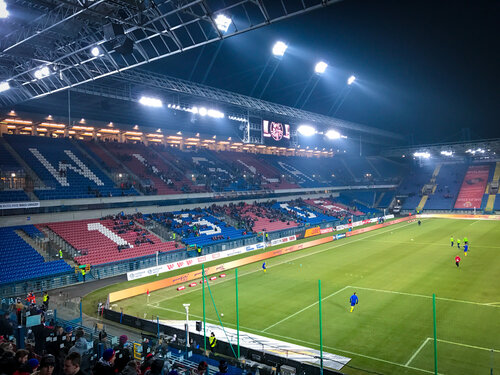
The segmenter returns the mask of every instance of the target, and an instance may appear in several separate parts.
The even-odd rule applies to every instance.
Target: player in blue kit
[[[262,270],[263,268],[264,273],[266,273],[267,267],[266,268],[266,263],[265,261],[262,265]]]
[[[358,304],[359,300],[356,294],[356,292],[354,292],[352,296],[350,298],[351,309],[350,312],[353,312],[354,308],[355,305]]]
[[[465,244],[464,247],[464,256],[467,256],[468,248],[468,244]]]

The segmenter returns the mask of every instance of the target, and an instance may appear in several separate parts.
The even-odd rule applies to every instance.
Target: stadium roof
[[[483,54],[488,38],[469,39],[452,36],[447,41],[450,46],[469,48],[470,54],[476,56],[474,77],[458,76],[462,65],[451,55],[435,54],[447,48],[438,39],[453,32],[466,17],[482,26],[477,29],[478,35],[493,35],[498,26],[492,26],[496,8],[485,17],[459,13],[468,9],[457,4],[456,24],[441,16],[450,10],[445,5],[414,5],[385,2],[298,0],[287,1],[217,0],[92,0],[6,0],[10,15],[0,22],[0,82],[8,79],[11,89],[0,93],[0,105],[5,110],[12,109],[63,114],[68,112],[67,87],[72,86],[71,112],[77,116],[129,123],[157,122],[157,118],[129,104],[143,92],[150,92],[175,101],[214,100],[205,97],[157,83],[191,81],[206,95],[208,87],[234,93],[218,104],[229,105],[228,111],[248,110],[264,106],[281,115],[292,115],[298,121],[311,118],[311,113],[322,115],[312,119],[376,136],[388,137],[386,141],[413,134],[416,142],[452,141],[462,127],[473,127],[471,138],[489,138],[499,136],[492,126],[498,118],[498,112],[490,109],[499,90],[491,91],[487,87],[495,87],[493,69],[495,59],[486,59]],[[441,76],[450,75],[440,88],[449,90],[432,97],[437,81],[430,71],[433,63],[449,60],[455,62],[445,69],[437,70]],[[417,14],[428,13],[430,6],[436,16],[426,24],[429,34],[422,38],[422,25]],[[282,58],[277,60],[270,52],[277,39],[289,45]],[[120,36],[120,28],[114,29],[116,37],[105,36],[105,27],[111,22],[122,25],[124,34]],[[221,30],[215,19],[222,14],[230,15],[228,31]],[[315,64],[321,59],[329,65],[321,78],[313,73]],[[120,46],[126,49],[127,38],[134,42],[133,54],[117,53]],[[48,76],[37,79],[34,73],[44,67],[49,68]],[[449,82],[464,81],[464,90],[456,90]],[[489,82],[478,91],[468,83],[472,82]],[[477,110],[477,101],[485,96],[490,101],[481,103],[481,111]],[[347,78],[354,74],[357,78],[353,85],[347,86]],[[244,106],[233,101],[245,95]],[[154,73],[144,80],[145,71]],[[343,120],[330,120],[325,117],[332,117]],[[97,56],[92,55],[97,45]],[[472,100],[464,102],[465,95]]]

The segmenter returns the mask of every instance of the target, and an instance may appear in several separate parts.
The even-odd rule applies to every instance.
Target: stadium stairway
[[[429,183],[434,185],[433,186],[432,193],[433,195],[436,189],[436,185],[435,182],[441,168],[442,164],[440,163],[438,164],[437,164],[432,175],[431,179]],[[429,197],[427,194],[424,194],[421,199],[416,209],[418,211],[416,212],[421,212],[423,209]]]
[[[488,193],[488,198],[485,210],[485,212],[492,212],[494,209],[495,204],[496,194],[489,194],[489,189],[490,189],[491,184],[498,184],[500,176],[500,162],[496,162],[495,170],[494,175],[492,181],[488,184],[486,189],[486,193]]]
[[[102,161],[98,161],[93,157],[91,152],[87,152],[89,151],[84,147],[82,143],[77,141],[73,139],[70,139],[70,143],[72,143],[75,148],[79,151],[96,165],[100,167],[100,169],[110,180],[114,181],[113,176],[104,168],[102,168]]]
[[[135,174],[123,163],[105,147],[100,143],[102,142],[96,142],[97,146],[104,152],[107,157],[111,159],[127,172],[131,178],[138,182],[142,180]],[[136,190],[139,195],[143,195],[145,194],[138,189],[136,189]]]
[[[35,186],[38,186],[42,188],[46,188],[46,186],[43,182],[33,170],[29,166],[25,161],[14,149],[5,139],[4,137],[0,137],[0,143],[13,157],[17,162],[24,170],[26,174],[31,177],[34,182]],[[32,200],[38,200],[38,198],[33,194],[28,195]]]

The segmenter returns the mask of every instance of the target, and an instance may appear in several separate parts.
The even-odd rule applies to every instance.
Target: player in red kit
[[[459,264],[461,260],[461,258],[457,255],[455,258],[455,262],[457,267],[459,267]]]

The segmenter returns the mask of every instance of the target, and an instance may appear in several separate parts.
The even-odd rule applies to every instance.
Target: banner
[[[413,217],[404,217],[382,224],[378,224],[371,226],[354,230],[350,232],[346,232],[346,236],[349,237],[359,234],[371,231],[376,229],[390,226],[399,223],[413,219]]]
[[[419,214],[421,215],[417,215],[417,217],[422,218],[436,218],[457,219],[479,220],[500,220],[500,215],[475,215],[469,214],[471,215],[461,214]]]
[[[292,236],[290,236],[277,239],[271,241],[270,247],[271,246],[279,245],[279,244],[291,242],[296,240],[296,236],[294,235]]]
[[[333,232],[334,230],[334,228],[333,227],[329,227],[329,228],[320,229],[320,234],[324,234]]]
[[[205,275],[207,276],[252,263],[258,262],[266,259],[293,252],[332,241],[332,236],[323,238],[263,253],[254,255],[229,262],[205,268]],[[196,279],[202,278],[202,270],[200,269],[195,271],[148,283],[122,290],[109,293],[108,300],[109,303],[143,294],[148,291],[154,291]],[[204,258],[200,256],[198,259]]]
[[[315,227],[306,229],[304,236],[304,238],[305,238],[318,235],[321,234],[320,227],[318,226],[319,227]]]
[[[130,272],[127,273],[127,280],[129,281],[175,270],[223,258],[241,254],[247,252],[265,248],[265,242],[255,244],[233,249],[210,254],[194,258],[191,258],[180,261],[170,263],[152,267]]]
[[[467,209],[480,208],[482,200],[488,180],[490,168],[490,165],[474,165],[469,167],[465,176],[454,207],[456,209]]]
[[[40,207],[40,202],[32,202],[28,201],[30,202],[16,202],[0,203],[0,209],[17,209],[21,208],[25,209],[30,208],[35,208]]]

